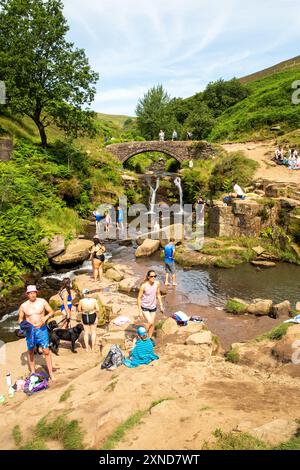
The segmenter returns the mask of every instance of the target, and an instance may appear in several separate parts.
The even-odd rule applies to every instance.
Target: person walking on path
[[[177,131],[174,129],[172,135],[172,141],[176,141],[178,137]]]
[[[171,275],[172,279],[172,285],[174,286],[178,285],[176,284],[175,263],[174,257],[175,251],[175,240],[171,239],[169,243],[165,246],[164,250],[164,254],[165,270],[166,276],[165,285],[168,286],[170,285],[169,281]]]
[[[98,237],[94,237],[94,245],[91,249],[90,254],[90,259],[92,262],[93,271],[94,279],[95,281],[99,280],[100,281],[102,280],[103,270],[103,264],[105,260],[105,258],[104,254],[106,250],[105,246],[101,242]]]
[[[91,337],[91,351],[96,353],[96,332],[98,320],[98,316],[100,312],[99,304],[95,298],[87,297],[90,293],[89,289],[84,289],[83,292],[84,298],[79,301],[78,308],[78,312],[82,314],[82,322],[84,326],[84,341],[86,352],[90,351],[89,344],[89,340]]]
[[[19,311],[19,315],[18,320],[21,331],[26,331],[26,339],[28,351],[28,359],[30,371],[33,375],[35,371],[34,349],[39,346],[42,347],[50,379],[54,380],[51,355],[49,347],[49,338],[46,323],[48,319],[54,315],[54,312],[46,300],[37,297],[37,289],[35,285],[28,285],[26,292],[28,300],[21,304]]]
[[[157,309],[157,300],[160,305],[160,309],[163,314],[164,310],[160,290],[160,283],[156,279],[157,276],[154,270],[150,270],[147,274],[146,278],[143,282],[140,288],[137,301],[140,314],[146,321],[147,325],[147,331],[150,339],[152,337],[154,330],[155,321]]]
[[[164,141],[165,139],[165,134],[163,130],[160,130],[159,135],[159,141]]]
[[[70,323],[72,311],[73,304],[72,303],[73,300],[71,290],[71,282],[70,278],[65,278],[62,282],[58,294],[62,302],[62,304],[60,308],[62,313],[63,317],[61,324],[61,328],[68,328]]]

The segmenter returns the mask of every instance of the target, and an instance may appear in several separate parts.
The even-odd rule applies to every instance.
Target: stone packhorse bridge
[[[113,154],[123,163],[124,163],[130,158],[138,154],[146,152],[160,152],[176,159],[181,163],[186,160],[195,159],[206,159],[214,153],[213,146],[207,142],[203,141],[144,141],[140,142],[131,142],[107,145],[106,149]]]

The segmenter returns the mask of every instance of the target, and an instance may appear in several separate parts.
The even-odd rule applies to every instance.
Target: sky
[[[227,79],[244,76],[300,54],[299,46],[300,26],[300,0],[181,0],[64,0],[64,13],[70,27],[68,37],[76,46],[85,50],[91,66],[100,76],[97,86],[97,93],[92,108],[98,112],[134,116],[137,103],[151,87],[161,83],[171,96],[185,98],[203,90],[208,83],[220,78]]]

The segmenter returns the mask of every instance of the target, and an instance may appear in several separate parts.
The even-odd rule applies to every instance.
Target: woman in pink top
[[[152,270],[148,271],[146,279],[143,282],[140,288],[138,296],[138,305],[141,316],[146,320],[147,324],[147,329],[149,338],[153,336],[156,313],[157,309],[157,299],[160,305],[160,309],[163,314],[164,310],[160,290],[160,285],[159,281],[156,281],[157,274]]]

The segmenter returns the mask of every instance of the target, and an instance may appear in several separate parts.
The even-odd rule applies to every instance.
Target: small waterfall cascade
[[[180,210],[179,212],[181,215],[184,211],[183,206],[183,192],[181,183],[181,179],[180,177],[176,177],[174,180],[174,183],[179,190],[180,198]]]
[[[156,199],[157,190],[159,189],[160,179],[161,178],[157,178],[155,187],[153,188],[149,182],[150,192],[150,201],[149,199],[150,207],[150,214],[154,214],[155,203]]]

